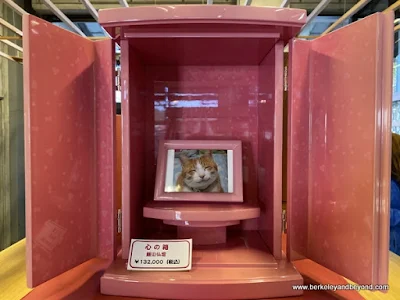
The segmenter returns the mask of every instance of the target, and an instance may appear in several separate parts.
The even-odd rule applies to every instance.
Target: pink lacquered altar
[[[307,257],[361,284],[386,283],[388,259],[388,221],[390,162],[391,53],[393,45],[392,15],[376,14],[314,41],[292,40],[306,22],[306,14],[304,10],[255,7],[205,6],[156,6],[114,9],[99,11],[99,21],[121,46],[122,92],[122,245],[117,244],[115,197],[115,146],[112,65],[114,60],[111,41],[91,42],[31,16],[24,19],[26,113],[27,201],[29,226],[27,236],[29,285],[37,285],[95,256],[107,258],[112,262],[99,281],[101,293],[111,295],[163,299],[256,299],[297,295],[303,293],[291,287],[304,281],[290,261]],[[224,201],[217,197],[207,196],[203,199],[157,198],[163,159],[161,153],[164,141],[173,141],[182,147],[189,141],[208,141],[214,146],[233,142],[240,146],[240,182],[242,197]],[[182,272],[139,272],[126,270],[131,239],[175,239],[179,237],[194,239],[192,270]],[[282,254],[282,181],[288,181],[288,258]],[[283,114],[284,47],[289,42],[290,46],[288,119]],[[288,139],[288,157],[283,157],[283,140]],[[283,177],[283,160],[287,160],[287,178]],[[283,130],[286,118],[288,132]]]

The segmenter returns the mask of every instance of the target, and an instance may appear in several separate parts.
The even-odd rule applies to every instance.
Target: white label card
[[[170,240],[156,240],[136,239],[132,239],[131,242],[127,267],[128,270],[139,271],[180,271],[191,270],[192,266],[192,239]]]

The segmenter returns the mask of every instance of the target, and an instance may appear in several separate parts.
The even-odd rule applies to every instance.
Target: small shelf
[[[244,220],[258,218],[260,215],[260,208],[254,205],[246,204],[230,204],[222,203],[224,204],[210,203],[191,203],[173,202],[159,201],[161,202],[151,201],[144,207],[143,212],[144,217],[149,218],[158,219],[166,221],[211,222],[222,222]]]

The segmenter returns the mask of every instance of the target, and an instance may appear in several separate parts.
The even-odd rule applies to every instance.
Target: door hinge
[[[121,71],[120,67],[117,67],[115,74],[115,79],[116,91],[121,91]]]
[[[286,210],[283,210],[282,213],[282,232],[285,233],[287,232],[287,219]]]
[[[122,210],[120,209],[118,209],[117,216],[117,232],[120,233],[122,232]]]

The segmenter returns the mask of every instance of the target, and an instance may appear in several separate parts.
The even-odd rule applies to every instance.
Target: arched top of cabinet
[[[124,8],[106,9],[99,11],[99,23],[105,27],[113,27],[143,25],[157,25],[178,24],[187,25],[188,23],[195,24],[240,24],[286,27],[301,27],[305,24],[307,17],[306,11],[301,9],[296,9],[272,7],[257,7],[245,6],[223,5],[155,5],[151,6],[141,6]]]

